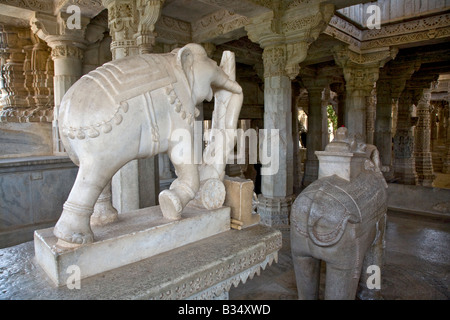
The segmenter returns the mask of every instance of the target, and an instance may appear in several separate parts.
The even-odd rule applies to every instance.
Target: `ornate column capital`
[[[282,2],[274,2],[272,5],[272,10],[255,18],[250,19],[250,23],[245,28],[251,41],[261,44],[262,49],[285,46],[284,55],[286,61],[284,67],[284,74],[288,76],[292,81],[298,74],[300,69],[299,64],[306,59],[309,46],[316,39],[326,26],[333,14],[334,10],[334,5],[321,3],[309,4],[296,2],[287,5]]]
[[[136,40],[134,36],[138,32],[139,24],[139,12],[137,8],[137,4],[135,0],[102,0],[103,5],[108,9],[108,23],[110,34],[112,38],[111,49],[113,57],[113,60],[118,58],[136,54],[138,54],[139,50]],[[142,38],[142,44],[145,44],[145,40]],[[141,9],[145,11],[145,7],[141,7]]]
[[[351,91],[356,90],[364,90],[369,95],[373,87],[379,76],[379,69],[384,66],[386,62],[394,58],[398,52],[398,49],[394,48],[394,49],[385,48],[385,50],[365,53],[358,53],[351,50],[346,46],[338,45],[332,49],[335,61],[343,69],[347,90]]]
[[[43,13],[35,12],[30,20],[30,25],[32,32],[36,34],[41,39],[45,41],[52,49],[63,44],[70,45],[78,48],[84,50],[88,43],[85,37],[86,28],[90,21],[88,17],[81,16],[80,22],[80,28],[69,29],[67,26],[67,21],[69,14],[62,12],[59,13],[55,16]]]
[[[156,33],[154,32],[155,28],[155,24],[161,15],[162,6],[165,0],[137,0],[136,2],[138,14],[138,29],[135,35],[136,41],[139,48],[139,53],[150,53],[155,43]]]

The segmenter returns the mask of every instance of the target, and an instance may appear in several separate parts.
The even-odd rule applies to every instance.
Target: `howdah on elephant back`
[[[66,202],[61,216],[54,229],[54,233],[61,243],[82,244],[92,242],[94,236],[90,227],[90,218],[93,212],[93,208],[100,194],[116,172],[124,165],[133,159],[150,157],[166,151],[170,158],[172,149],[180,143],[185,143],[184,149],[193,152],[192,139],[185,139],[181,142],[171,140],[171,133],[176,129],[183,129],[192,137],[195,117],[199,114],[195,106],[205,100],[211,100],[215,93],[224,91],[230,93],[232,104],[232,114],[239,114],[243,97],[241,87],[214,61],[208,58],[206,52],[202,46],[195,44],[190,44],[166,54],[146,54],[120,59],[107,63],[84,76],[69,89],[62,100],[58,119],[62,142],[70,157],[79,167],[77,178]],[[178,220],[185,205],[194,198],[200,187],[199,171],[195,163],[174,163],[178,177],[169,189],[160,193],[159,200],[164,217]]]
[[[373,265],[382,266],[384,233],[387,207],[387,185],[379,167],[378,150],[373,146],[347,139],[347,128],[340,128],[334,141],[329,144],[323,152],[315,152],[319,159],[319,179],[304,189],[294,202],[291,213],[291,247],[296,277],[299,299],[317,299],[319,292],[320,260],[326,261],[326,274],[325,299],[355,299],[361,274],[366,272],[368,266]],[[380,291],[368,291],[365,281],[361,277],[360,294],[366,298],[380,298]]]

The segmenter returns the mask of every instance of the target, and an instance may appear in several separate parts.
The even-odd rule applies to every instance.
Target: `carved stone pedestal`
[[[126,213],[122,213],[117,221],[104,226],[92,226],[96,237],[94,242],[86,245],[70,247],[60,247],[58,240],[53,234],[53,228],[37,230],[34,237],[36,259],[54,283],[58,286],[65,285],[70,275],[65,271],[72,265],[76,265],[80,270],[82,279],[157,255],[162,253],[225,231],[230,230],[230,208],[224,207],[210,211],[188,207],[184,208],[182,220],[171,221],[164,218],[159,206],[155,206]]]
[[[95,276],[80,281],[79,289],[65,286],[56,289],[34,259],[33,243],[29,242],[16,246],[0,250],[0,267],[3,271],[0,275],[0,299],[12,299],[16,300],[41,299],[59,300],[64,299],[104,300],[125,299],[227,299],[230,288],[252,278],[278,259],[278,252],[282,245],[281,232],[268,227],[258,225],[241,230],[230,230],[219,234],[123,267]],[[113,256],[108,261],[120,260],[120,256]]]

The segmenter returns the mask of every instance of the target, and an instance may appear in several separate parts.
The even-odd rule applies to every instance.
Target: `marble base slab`
[[[37,261],[57,287],[66,285],[72,271],[68,267],[75,266],[79,268],[81,280],[103,272],[124,266],[220,233],[230,229],[230,208],[224,207],[211,211],[186,206],[181,220],[173,221],[163,218],[159,205],[121,214],[118,221],[108,225],[92,228],[95,236],[95,242],[74,248],[63,248],[56,245],[57,239],[53,234],[53,228],[49,228],[35,231],[34,239],[35,255]]]
[[[156,300],[165,299],[173,300],[186,299],[215,299],[226,298],[231,287],[244,283],[268,268],[272,263],[277,262],[278,252],[282,245],[282,236],[280,231],[263,225],[258,225],[240,230],[230,230],[216,235],[113,270],[81,280],[78,289],[67,286],[55,288],[43,270],[37,264],[34,257],[33,241],[0,250],[0,300],[119,300],[148,299]]]

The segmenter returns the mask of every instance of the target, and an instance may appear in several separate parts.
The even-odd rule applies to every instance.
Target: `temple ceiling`
[[[362,54],[392,48],[403,49],[448,42],[450,38],[450,8],[445,1],[404,1],[382,0],[375,2],[356,0],[339,0],[331,2],[335,5],[335,12],[320,34],[309,46],[307,58],[302,62],[302,67],[333,60],[333,48],[339,45],[344,45],[357,54]],[[274,15],[273,22],[279,16],[293,10],[297,7],[307,8],[318,2],[327,3],[322,0],[295,0],[285,1],[249,0],[166,0],[162,2],[161,14],[155,25],[155,30],[157,35],[156,42],[173,45],[182,45],[187,42],[210,43],[220,50],[229,49],[237,52],[237,58],[240,63],[254,65],[261,62],[262,49],[248,38],[248,25],[264,16]],[[112,0],[0,0],[0,24],[21,27],[26,27],[35,12],[54,15],[65,11],[69,5],[74,3],[81,8],[82,14],[91,19],[99,15]],[[382,28],[369,29],[366,23],[370,15],[369,6],[376,4],[379,8]],[[136,0],[136,13],[145,1]],[[295,23],[303,23],[312,17],[305,17]],[[107,25],[108,21],[104,18],[102,23]],[[305,35],[299,33],[299,37]]]

